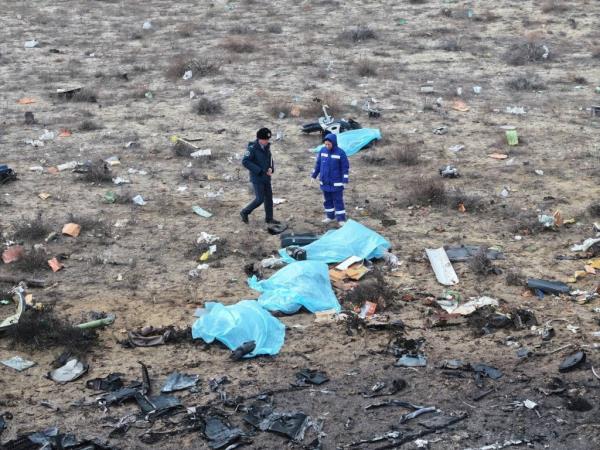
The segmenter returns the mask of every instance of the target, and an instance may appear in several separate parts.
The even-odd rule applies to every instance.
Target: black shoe
[[[240,213],[241,220],[246,224],[248,224],[249,223],[248,216],[249,215],[242,211]]]
[[[277,220],[273,219],[268,219],[270,220],[266,220],[266,223],[271,224],[276,224],[274,225],[281,224],[281,222]]]

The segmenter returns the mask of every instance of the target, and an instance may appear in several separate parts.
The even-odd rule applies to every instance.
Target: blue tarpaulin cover
[[[381,139],[381,133],[379,129],[367,128],[362,128],[360,129],[352,130],[341,133],[337,135],[337,145],[349,156],[353,155],[358,152],[372,141]],[[316,152],[323,147],[320,145],[312,149],[312,152]]]
[[[299,261],[286,266],[274,274],[268,279],[260,281],[254,276],[247,280],[251,288],[261,292],[258,302],[263,307],[272,311],[279,311],[289,314],[296,313],[302,306],[312,313],[333,309],[340,313],[341,307],[332,289],[327,264],[319,261]]]
[[[255,341],[256,345],[255,349],[244,357],[251,357],[264,354],[275,355],[280,351],[285,339],[285,327],[283,323],[274,317],[254,300],[242,300],[236,304],[227,306],[216,302],[206,302],[204,313],[195,322],[192,327],[192,338],[202,338],[205,342],[210,343],[217,339],[233,351],[242,344],[249,341]]]
[[[327,263],[334,263],[343,261],[351,256],[357,256],[364,259],[380,258],[391,246],[389,242],[382,236],[360,223],[350,219],[346,223],[343,227],[336,230],[332,230],[328,232],[319,239],[303,247],[307,255],[307,260],[314,261],[321,261]],[[285,249],[281,249],[279,253],[284,261],[288,263],[296,261],[288,255]]]

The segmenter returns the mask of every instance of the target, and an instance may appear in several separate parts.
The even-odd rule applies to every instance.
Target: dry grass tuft
[[[201,97],[200,99],[193,103],[192,108],[193,112],[199,115],[215,115],[219,114],[223,112],[223,108],[221,103],[217,100],[212,100],[206,97]]]
[[[30,250],[26,251],[22,258],[10,266],[16,270],[28,273],[35,274],[40,272],[49,270],[48,261],[50,258],[44,249],[38,248],[31,248]]]
[[[441,179],[436,177],[418,177],[410,185],[407,195],[407,200],[412,204],[439,206],[446,204],[447,200],[447,195],[445,185]]]
[[[377,70],[375,62],[365,57],[360,57],[355,63],[355,69],[357,73],[360,77],[372,77],[377,75]]]
[[[61,347],[74,354],[84,356],[94,346],[98,344],[98,336],[95,330],[81,330],[64,319],[57,317],[52,307],[46,304],[43,309],[29,309],[24,312],[16,325],[10,328],[5,332],[13,347],[22,347],[33,350],[45,350],[57,347]]]
[[[359,43],[364,41],[377,39],[377,35],[375,31],[371,28],[365,25],[360,25],[353,28],[346,30],[342,31],[338,37],[342,41],[354,43]]]
[[[393,148],[388,151],[390,161],[398,165],[411,166],[419,165],[422,161],[420,157],[420,151],[424,142],[420,141],[421,142],[409,142],[402,144],[398,147]]]
[[[79,179],[84,182],[99,183],[112,183],[113,174],[111,169],[109,165],[103,160],[100,159],[95,161],[86,163],[86,171],[81,174]]]
[[[225,49],[231,52],[240,54],[247,53],[254,53],[257,49],[256,45],[249,40],[248,39],[236,36],[231,36],[226,38],[222,41],[221,46]]]
[[[25,217],[21,217],[19,221],[13,224],[14,229],[13,238],[15,240],[21,240],[32,241],[45,238],[52,230],[52,225],[44,219],[42,211],[38,211],[36,215],[31,219],[26,219]]]
[[[504,56],[507,63],[514,66],[525,65],[531,63],[548,61],[554,57],[553,53],[551,53],[549,47],[542,38],[541,35],[533,33],[529,35],[512,45]]]
[[[207,57],[195,57],[188,55],[179,55],[174,57],[169,66],[166,73],[167,78],[174,80],[182,78],[185,73],[186,72],[191,70],[194,78],[213,75],[220,72],[222,64],[219,60]]]
[[[80,123],[79,128],[78,126],[79,131],[95,131],[103,128],[103,125],[96,121],[89,119],[85,119]]]
[[[545,85],[538,75],[534,74],[524,74],[515,77],[511,79],[507,82],[507,87],[513,90],[518,91],[536,91],[545,89]]]
[[[543,3],[541,8],[542,12],[546,13],[555,12],[566,12],[569,8],[567,4],[566,5],[564,0],[548,0]]]

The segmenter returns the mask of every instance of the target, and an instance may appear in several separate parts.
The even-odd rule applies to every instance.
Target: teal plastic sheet
[[[249,287],[262,293],[257,301],[261,306],[271,311],[278,311],[288,314],[293,314],[303,307],[313,313],[333,309],[340,313],[341,307],[333,291],[326,263],[318,261],[299,261],[286,266],[274,274],[268,279],[259,281],[255,275],[248,280]]]
[[[349,156],[353,155],[373,141],[381,139],[381,133],[379,129],[367,128],[362,128],[360,129],[352,130],[341,133],[337,135],[337,145]],[[323,147],[320,145],[311,150],[312,152],[316,152]]]
[[[351,256],[356,256],[367,259],[381,258],[386,251],[391,247],[390,243],[382,236],[360,223],[350,219],[346,223],[343,227],[336,230],[332,230],[328,232],[319,239],[303,247],[307,254],[307,260],[312,261],[319,261],[327,263],[333,263],[340,262]],[[288,255],[285,249],[282,249],[278,251],[285,263],[291,263],[296,261]]]
[[[216,339],[226,345],[229,349],[234,350],[244,343],[250,341],[255,341],[256,345],[255,349],[244,357],[248,358],[259,355],[276,355],[280,350],[285,340],[285,327],[283,323],[274,317],[254,300],[242,300],[236,304],[227,306],[216,302],[209,302],[205,304],[205,308],[192,327],[192,338],[202,338],[206,343],[211,343]]]

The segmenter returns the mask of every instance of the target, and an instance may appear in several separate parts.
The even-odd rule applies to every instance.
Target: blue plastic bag
[[[381,139],[381,133],[379,129],[365,128],[352,130],[341,133],[337,135],[337,145],[349,156],[353,155],[373,141]],[[317,152],[322,148],[322,144],[312,149],[312,152]]]
[[[334,263],[343,261],[351,256],[357,256],[366,259],[381,258],[386,251],[391,247],[390,243],[383,237],[377,233],[361,224],[350,219],[346,223],[342,228],[329,231],[319,239],[303,247],[307,255],[307,260],[314,261],[321,261],[327,263]],[[280,249],[279,253],[284,261],[288,263],[296,261],[288,255],[285,249]]]
[[[251,288],[261,292],[258,302],[263,307],[271,311],[279,311],[289,314],[293,314],[303,307],[313,313],[315,312],[333,309],[340,313],[341,307],[332,289],[327,264],[317,261],[299,261],[284,267],[266,280],[258,281],[255,275],[247,281]]]
[[[217,339],[233,351],[245,342],[255,341],[256,345],[255,349],[244,357],[251,357],[264,354],[275,355],[280,351],[285,339],[285,327],[283,323],[274,317],[254,300],[242,300],[236,304],[226,306],[220,303],[212,302],[205,303],[205,312],[195,322],[192,327],[192,338],[202,338],[206,343],[210,343]]]

